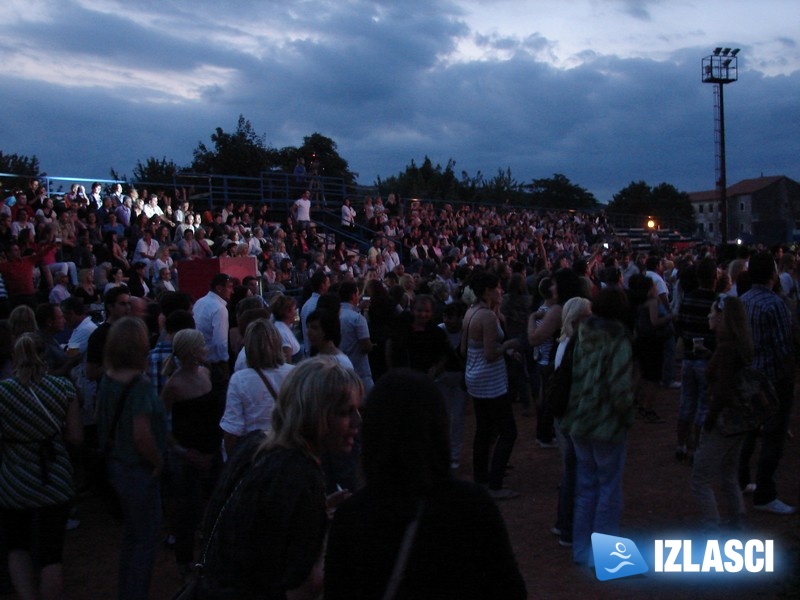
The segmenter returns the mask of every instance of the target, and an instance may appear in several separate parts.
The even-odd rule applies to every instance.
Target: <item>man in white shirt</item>
[[[203,334],[206,348],[206,358],[208,366],[211,372],[212,384],[218,391],[224,392],[230,376],[229,367],[228,335],[229,327],[227,303],[233,289],[233,283],[229,275],[223,273],[219,273],[211,279],[209,292],[194,304],[193,311],[196,329]]]
[[[61,302],[61,307],[67,325],[73,329],[67,345],[67,356],[84,355],[87,351],[89,336],[98,327],[85,312],[85,307],[82,299],[72,296]]]
[[[311,199],[310,201],[311,194],[309,190],[305,190],[300,198],[295,201],[292,207],[292,211],[299,228],[304,229],[308,227],[310,221]]]
[[[368,356],[375,345],[371,342],[369,328],[366,319],[361,313],[358,307],[360,298],[358,285],[352,281],[345,281],[340,284],[339,293],[341,303],[340,308],[341,343],[340,348],[352,362],[354,369],[361,379],[365,389],[365,393],[369,392],[374,385]]]

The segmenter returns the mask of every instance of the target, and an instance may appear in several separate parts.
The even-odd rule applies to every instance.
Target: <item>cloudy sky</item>
[[[2,82],[0,86],[0,151],[36,156],[50,176],[108,177],[109,167],[130,175],[138,160],[165,156],[182,166],[190,163],[193,149],[219,126],[231,132],[242,113],[272,147],[300,146],[303,137],[316,131],[333,139],[364,185],[399,172],[413,159],[420,163],[425,155],[442,164],[453,157],[458,172],[493,174],[509,166],[519,182],[561,173],[605,201],[631,181],[668,182],[687,192],[714,187],[714,86],[701,83],[701,59],[716,46],[739,47],[739,81],[725,87],[728,181],[781,173],[800,181],[800,4],[797,0],[428,0],[294,0],[3,0],[0,4]]]

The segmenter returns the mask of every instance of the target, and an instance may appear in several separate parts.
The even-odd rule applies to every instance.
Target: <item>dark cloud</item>
[[[303,137],[317,131],[334,139],[363,184],[394,174],[427,155],[435,162],[457,161],[456,169],[491,176],[508,166],[520,182],[561,172],[605,201],[631,181],[668,182],[688,192],[714,187],[713,89],[700,81],[700,59],[709,49],[682,49],[664,60],[623,59],[590,49],[575,57],[575,68],[555,68],[549,58],[556,44],[536,32],[520,39],[501,34],[477,35],[466,27],[459,8],[450,2],[237,3],[235,15],[227,4],[202,0],[189,5],[175,2],[140,4],[104,14],[64,2],[51,23],[19,24],[0,44],[0,55],[21,61],[16,51],[36,34],[47,42],[38,50],[57,53],[59,59],[91,73],[94,65],[120,84],[83,86],[51,76],[48,84],[14,70],[0,89],[0,105],[5,108],[0,130],[3,151],[37,155],[49,174],[105,177],[111,167],[129,175],[139,159],[164,156],[186,166],[199,140],[207,143],[216,126],[231,131],[242,113],[274,148],[301,144]],[[739,82],[726,88],[729,180],[779,172],[800,179],[796,157],[800,118],[800,72],[770,78],[745,61]],[[466,40],[491,53],[478,61],[455,56],[455,49]],[[643,19],[652,2],[620,2],[617,8],[640,11]]]

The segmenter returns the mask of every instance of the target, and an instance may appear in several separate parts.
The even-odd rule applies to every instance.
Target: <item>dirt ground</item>
[[[521,416],[519,405],[515,405],[519,435],[506,485],[522,493],[519,498],[500,503],[530,598],[589,598],[622,600],[629,598],[672,598],[678,595],[690,598],[800,598],[800,515],[784,517],[752,511],[752,498],[746,497],[749,537],[776,540],[776,573],[756,574],[710,583],[706,579],[689,581],[677,574],[646,574],[638,577],[605,582],[598,581],[592,570],[572,564],[570,549],[559,546],[556,538],[549,531],[555,520],[560,464],[558,449],[539,449],[534,442],[534,419]],[[687,532],[697,525],[697,515],[689,487],[690,465],[675,461],[673,454],[679,392],[664,390],[656,408],[665,419],[663,424],[646,424],[638,420],[630,433],[624,481],[625,504],[620,534],[643,544],[664,536],[664,532]],[[66,595],[73,600],[114,598],[117,554],[122,528],[101,510],[97,499],[85,499],[79,503],[81,526],[67,534],[65,557]],[[779,473],[779,495],[790,504],[800,504],[800,409],[795,409],[792,426],[795,437],[789,440]],[[159,553],[151,596],[155,600],[169,599],[177,587],[177,573],[171,552],[163,547]],[[470,451],[472,415],[470,410],[468,417],[467,443],[458,477],[469,477],[471,468]]]

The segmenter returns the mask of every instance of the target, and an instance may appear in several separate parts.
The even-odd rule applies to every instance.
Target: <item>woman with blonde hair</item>
[[[167,464],[174,514],[172,526],[175,537],[175,558],[181,575],[187,574],[194,559],[194,543],[195,531],[202,517],[202,487],[204,482],[212,481],[219,462],[220,436],[218,426],[220,403],[213,390],[209,371],[203,364],[206,358],[205,342],[202,333],[195,329],[184,329],[176,333],[173,339],[173,350],[164,367],[164,374],[170,376],[161,395],[167,413],[171,415],[172,427],[168,442]]]
[[[326,513],[350,494],[344,490],[325,498],[325,476],[320,466],[320,456],[323,452],[350,453],[361,422],[359,410],[364,387],[357,375],[330,357],[315,357],[302,362],[287,377],[278,396],[272,416],[272,428],[268,433],[249,436],[229,461],[209,504],[204,528],[206,545],[200,596],[220,598],[312,598],[319,594],[322,583],[321,558],[328,517]]]
[[[226,453],[230,455],[240,439],[248,433],[255,430],[268,431],[271,427],[273,407],[284,380],[294,367],[286,362],[285,355],[282,348],[282,339],[275,326],[268,319],[257,319],[247,326],[244,339],[244,351],[247,368],[235,371],[230,380],[228,387],[224,413],[219,425],[223,432],[223,440]]]
[[[572,533],[574,509],[576,474],[576,458],[575,449],[570,437],[561,431],[560,424],[561,415],[556,415],[556,437],[562,456],[562,478],[559,487],[559,493],[556,524],[550,531],[559,537],[559,544],[563,546],[570,546],[572,542]],[[554,362],[554,367],[557,372],[567,356],[567,362],[571,363],[571,355],[574,348],[574,340],[580,323],[592,314],[591,302],[587,299],[582,297],[574,297],[567,301],[562,308],[562,314],[561,333],[559,337]]]
[[[64,441],[77,445],[83,440],[76,389],[68,379],[46,374],[47,368],[44,358],[44,343],[34,334],[24,332],[14,344],[13,377],[0,382],[0,460],[0,532],[8,551],[8,568],[15,589],[20,598],[61,598],[63,583],[62,556],[65,529],[71,502],[75,494],[70,461]],[[34,569],[40,570],[38,588],[35,580]]]
[[[38,327],[33,309],[27,305],[19,305],[12,310],[9,316],[8,321],[12,336],[15,340],[26,333],[33,333],[38,331]]]
[[[100,448],[106,448],[108,478],[120,501],[124,523],[124,531],[118,573],[118,594],[121,599],[148,598],[157,547],[161,533],[162,508],[159,479],[164,465],[167,437],[166,414],[163,404],[156,395],[153,385],[144,375],[148,365],[149,340],[147,327],[141,319],[134,317],[123,317],[113,323],[109,331],[104,352],[105,370],[97,392],[97,419]]]

